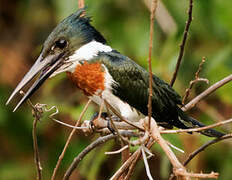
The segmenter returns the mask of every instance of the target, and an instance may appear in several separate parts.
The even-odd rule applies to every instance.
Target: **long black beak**
[[[64,54],[65,53],[61,53],[53,55],[49,55],[48,57],[44,58],[42,56],[42,52],[41,54],[38,58],[35,63],[21,81],[15,89],[11,95],[6,103],[6,105],[9,104],[9,103],[18,92],[27,84],[40,72],[41,72],[40,76],[39,77],[29,89],[17,105],[13,111],[13,112],[17,110],[19,106],[25,102],[43,83],[48,77],[62,65],[62,61]]]

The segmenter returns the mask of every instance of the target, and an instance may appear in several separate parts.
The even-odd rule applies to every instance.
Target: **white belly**
[[[94,102],[100,106],[104,99],[118,112],[126,119],[133,122],[134,121],[138,121],[142,118],[144,118],[144,116],[143,114],[138,112],[137,110],[133,108],[128,104],[127,103],[122,101],[117,97],[110,92],[109,90],[106,90],[102,92],[102,99],[100,96],[94,95],[90,97],[89,98],[94,101]],[[104,107],[104,110],[106,110],[106,107]]]

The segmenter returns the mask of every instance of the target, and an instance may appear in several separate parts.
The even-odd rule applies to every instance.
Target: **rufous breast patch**
[[[105,73],[100,63],[89,63],[85,61],[83,64],[77,65],[74,72],[73,73],[67,72],[68,77],[72,80],[75,85],[84,92],[85,95],[90,96],[91,96],[99,92],[99,93],[103,91],[105,87],[104,83],[105,79],[104,77]]]

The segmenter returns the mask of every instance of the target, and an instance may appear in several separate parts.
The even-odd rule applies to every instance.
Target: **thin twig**
[[[115,125],[113,121],[111,115],[109,118],[111,124],[113,128],[116,132],[118,136],[121,140],[121,146],[126,146],[124,145],[129,144],[129,141],[125,138],[120,135],[119,131]],[[123,163],[129,158],[130,154],[129,149],[125,149],[125,151],[122,151],[121,156],[122,163]],[[105,99],[104,102],[104,103],[106,107],[108,115],[109,113],[110,115],[109,111],[109,109],[108,102],[107,104]],[[123,180],[125,176],[125,173],[123,173],[121,179]]]
[[[187,20],[185,28],[183,37],[182,42],[180,46],[179,56],[178,57],[176,67],[172,77],[172,79],[170,83],[171,86],[173,86],[177,76],[181,62],[184,54],[184,50],[188,34],[188,33],[190,26],[190,25],[192,21],[192,14],[193,4],[193,0],[189,0],[188,18],[188,20]]]
[[[88,128],[86,127],[78,127],[68,124],[56,119],[52,118],[52,120],[60,124],[70,128],[74,129],[83,130]]]
[[[150,135],[148,131],[145,131],[144,135],[141,137],[137,139],[130,142],[131,145],[134,146],[141,145],[142,144],[146,144],[148,141],[150,137]]]
[[[104,99],[105,103],[112,112],[123,121],[132,126],[142,131],[144,131],[144,128],[140,126],[139,125],[129,121],[122,117],[120,113],[115,110],[106,100],[105,101]]]
[[[217,122],[219,123],[215,123],[207,126],[196,128],[185,129],[171,130],[164,130],[159,133],[164,134],[170,134],[177,133],[192,132],[197,132],[202,131],[208,129],[209,129],[220,126],[226,124],[231,123],[232,121],[232,119],[228,119],[228,120]]]
[[[185,160],[184,165],[185,166],[198,154],[204,150],[211,145],[212,145],[220,141],[227,139],[232,138],[232,134],[227,134],[219,138],[214,138],[216,139],[211,140],[206,143],[190,154],[189,155],[187,159]]]
[[[140,151],[131,163],[130,168],[129,166],[129,170],[124,180],[129,180],[132,175],[136,165],[139,160],[142,153],[140,152],[142,151]],[[149,149],[150,149],[155,142],[151,137],[150,139],[146,145],[146,148]],[[147,131],[144,133],[148,133]]]
[[[200,101],[207,96],[212,93],[219,88],[228,83],[232,80],[232,74],[230,74],[230,75],[219,81],[214,84],[207,89],[199,95],[189,102],[189,103],[182,107],[182,110],[185,111],[186,111],[192,108]]]
[[[98,146],[105,143],[110,140],[113,139],[117,138],[117,135],[109,134],[111,135],[105,135],[107,136],[100,137],[96,140],[90,144],[79,154],[78,155],[73,161],[67,170],[64,176],[63,180],[68,180],[72,173],[75,169],[81,160],[92,150]],[[120,131],[120,134],[124,136],[130,137],[135,136],[137,136],[137,134],[132,132],[124,131]]]
[[[204,173],[191,173],[187,172],[183,173],[182,171],[178,172],[178,171],[175,173],[182,175],[186,177],[197,178],[211,179],[214,178],[212,179],[217,179],[219,175],[218,173],[212,172],[207,174],[207,173],[202,174]]]
[[[76,130],[77,129],[72,129],[72,130],[67,140],[62,152],[59,157],[59,158],[55,167],[52,175],[51,180],[54,180],[58,169],[60,165],[66,151],[68,146],[70,143],[72,137]],[[80,122],[88,107],[91,101],[90,99],[85,106],[82,112],[81,112],[80,116],[75,125],[77,127],[79,126]]]
[[[89,127],[77,127],[66,123],[61,121],[54,118],[54,116],[58,114],[59,112],[58,108],[55,106],[50,107],[49,109],[47,104],[36,103],[38,104],[35,105],[37,109],[41,111],[42,114],[44,112],[42,111],[49,112],[53,110],[54,110],[56,111],[49,115],[49,117],[50,119],[58,123],[67,127],[80,130],[80,129],[84,130],[82,129],[86,129]]]
[[[182,153],[185,153],[183,150],[175,146],[168,141],[166,141],[167,144],[174,149]]]
[[[150,128],[150,122],[152,114],[152,94],[153,90],[152,87],[153,79],[152,68],[151,59],[152,53],[153,41],[154,25],[154,19],[155,13],[157,6],[157,0],[153,0],[151,1],[151,5],[150,22],[150,31],[149,48],[149,54],[148,58],[149,70],[149,89],[148,106],[148,112],[149,122],[148,131]]]
[[[136,165],[141,155],[141,150],[140,153],[139,152],[131,163],[130,168],[129,166],[129,170],[127,174],[128,175],[126,175],[124,180],[129,180],[133,173]]]
[[[39,154],[37,139],[37,135],[36,135],[37,133],[36,128],[37,130],[36,126],[37,128],[37,122],[41,119],[36,115],[36,113],[37,115],[36,110],[34,107],[33,110],[32,109],[34,115],[33,128],[32,132],[33,138],[34,155],[34,158],[37,169],[37,179],[40,180],[42,179],[42,169],[40,161]]]
[[[143,160],[144,162],[146,173],[149,180],[153,180],[152,176],[151,175],[150,170],[147,159],[146,155],[144,151],[143,146],[141,148]]]
[[[118,154],[125,150],[126,149],[130,148],[128,147],[130,146],[126,145],[124,146],[118,150],[109,152],[105,152],[106,155]]]
[[[179,172],[186,173],[187,173],[186,169],[185,168],[179,161],[171,149],[166,142],[162,137],[160,134],[158,127],[154,119],[152,117],[151,122],[151,134],[153,138],[161,147],[167,156],[173,166],[173,171],[176,176],[177,176],[177,172],[179,173],[178,176],[183,180],[187,180],[190,178],[180,174]],[[147,126],[148,121],[146,117],[144,123],[144,126],[148,127]]]
[[[185,168],[179,161],[164,139],[162,137],[159,132],[158,127],[154,119],[152,119],[151,124],[151,131],[153,139],[159,144],[164,151],[170,161],[173,166],[173,171],[174,175],[179,177],[181,179],[187,180],[191,178],[189,177],[200,178],[216,178],[218,177],[218,173],[215,173],[213,172],[209,174],[205,174],[201,173],[200,174],[196,173],[189,173]],[[147,117],[144,122],[146,127],[147,121]]]
[[[130,157],[117,171],[110,179],[111,180],[117,180],[125,171],[126,170],[127,170],[130,165],[137,156],[140,152],[141,154],[141,149],[139,149],[135,151]]]
[[[29,98],[27,101],[27,103],[32,109],[32,113],[34,118],[32,132],[33,142],[34,156],[34,160],[36,165],[37,175],[37,180],[42,180],[42,167],[40,161],[39,150],[38,150],[37,133],[37,123],[40,121],[41,115],[42,112],[34,106],[30,100]],[[23,91],[20,91],[20,94],[26,95],[25,94]]]
[[[184,98],[183,96],[182,104],[185,104],[186,101],[190,93],[190,92],[194,85],[195,84],[198,82],[202,81],[203,82],[207,82],[205,83],[209,84],[209,80],[204,78],[200,78],[199,75],[200,71],[201,72],[203,64],[205,63],[205,57],[203,57],[201,63],[199,65],[197,72],[195,74],[195,79],[191,81],[190,80],[189,86],[190,87],[186,89],[186,92]]]
[[[121,160],[122,164],[128,160],[130,156],[130,148],[128,148],[124,149],[121,153]],[[120,178],[119,180],[124,180],[126,176],[126,172],[124,172]],[[125,143],[123,142],[121,142],[121,147],[123,147],[124,146],[125,148]]]

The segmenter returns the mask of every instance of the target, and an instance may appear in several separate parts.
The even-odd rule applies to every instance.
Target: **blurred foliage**
[[[15,113],[11,112],[18,98],[9,106],[5,106],[6,101],[13,89],[38,56],[42,43],[58,22],[77,9],[78,0],[16,0],[8,1],[0,0],[0,116],[0,179],[34,179],[36,173],[33,158],[32,138],[31,133],[33,119],[30,110],[26,105],[22,107]],[[231,13],[232,1],[204,0],[194,2],[193,21],[191,26],[183,62],[174,88],[183,96],[189,82],[194,76],[202,57],[206,56],[207,60],[200,75],[209,79],[210,85],[231,74],[232,68],[232,32]],[[85,2],[88,7],[88,15],[92,17],[92,23],[106,38],[111,46],[130,57],[141,65],[147,67],[149,31],[149,12],[143,0],[138,1],[130,0],[106,0],[96,1],[86,0]],[[173,1],[169,0],[162,0],[177,27],[177,31],[173,30],[172,34],[166,34],[159,25],[166,22],[155,22],[153,61],[153,72],[169,82],[175,66],[184,27],[187,16],[188,0]],[[65,122],[74,124],[83,109],[86,99],[81,92],[71,85],[64,74],[47,81],[31,100],[35,102],[39,102],[57,106],[60,111],[58,118]],[[69,133],[69,129],[51,121],[45,116],[39,125],[38,131],[39,147],[43,169],[43,179],[49,179]],[[117,144],[112,141],[90,153],[81,163],[71,179],[108,179],[120,165],[120,155],[104,155],[105,151],[120,148]],[[211,147],[202,153],[187,166],[194,171],[219,171],[221,180],[231,179],[232,161],[231,141],[227,140]],[[232,87],[230,83],[215,92],[194,108],[189,113],[207,124],[232,117]],[[183,135],[168,135],[164,137],[177,146],[185,150],[186,154],[176,153],[181,160],[185,159],[188,154],[205,142],[210,138],[199,135],[181,134]],[[170,164],[161,149],[156,145],[152,148],[156,156],[149,161],[151,170],[155,179],[167,179],[171,168]],[[74,157],[97,137],[86,137],[81,134],[76,134],[66,154],[59,172],[59,180]],[[140,162],[136,169],[133,179],[146,179],[143,162]],[[209,86],[199,82],[191,93],[191,98],[205,89]],[[98,108],[93,104],[89,109],[84,119],[89,119]],[[227,125],[220,130],[230,131],[231,126]]]

